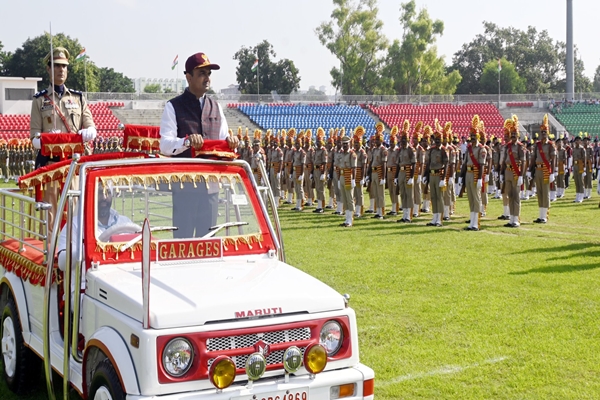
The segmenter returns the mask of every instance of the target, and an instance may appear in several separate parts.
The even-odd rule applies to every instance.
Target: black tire
[[[111,400],[125,400],[125,394],[121,385],[119,377],[109,359],[105,359],[99,363],[94,372],[89,392],[88,399],[93,400],[102,400],[106,399]],[[98,399],[96,399],[96,395],[99,390]],[[110,397],[106,397],[107,394]]]
[[[41,360],[24,344],[21,325],[17,309],[12,297],[9,297],[3,309],[2,316],[2,322],[0,328],[0,334],[2,350],[1,363],[2,361],[4,379],[9,389],[17,394],[22,394],[27,393],[37,386],[31,383],[40,377]]]

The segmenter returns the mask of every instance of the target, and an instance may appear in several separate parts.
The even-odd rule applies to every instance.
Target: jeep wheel
[[[125,394],[123,390],[117,373],[116,372],[109,359],[104,359],[97,367],[94,372],[89,394],[89,398],[95,400],[125,400]]]
[[[41,365],[41,360],[28,348],[24,344],[19,316],[13,299],[9,298],[5,305],[2,314],[1,335],[1,342],[3,371],[4,379],[9,389],[17,394],[21,394],[29,391],[32,386],[32,381],[39,376],[39,369]]]

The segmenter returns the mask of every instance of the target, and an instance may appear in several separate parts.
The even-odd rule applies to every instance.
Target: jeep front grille
[[[222,353],[226,353],[232,350],[243,349],[252,349],[255,344],[261,341],[271,346],[279,344],[289,344],[288,348],[298,342],[307,341],[311,339],[311,329],[308,327],[268,331],[257,333],[217,337],[206,339],[206,351],[218,353],[207,360],[207,367],[208,369],[216,357]],[[271,352],[267,356],[267,366],[281,363],[284,350],[276,350]],[[245,368],[245,364],[248,357],[252,350],[247,354],[230,357],[236,363],[236,368],[241,369]],[[302,353],[304,352],[306,345],[298,345]]]

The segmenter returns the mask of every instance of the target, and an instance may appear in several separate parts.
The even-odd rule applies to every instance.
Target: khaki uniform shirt
[[[30,127],[30,137],[34,138],[36,133],[46,133],[51,132],[54,128],[53,116],[54,104],[60,112],[54,111],[54,117],[56,121],[56,130],[66,133],[76,133],[80,130],[95,126],[87,101],[81,92],[69,89],[65,86],[64,91],[61,97],[55,93],[52,87],[35,94],[32,103]],[[60,116],[61,113],[68,127]]]

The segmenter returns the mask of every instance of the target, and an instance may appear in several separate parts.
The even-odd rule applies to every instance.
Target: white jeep
[[[62,376],[64,389],[74,388],[85,399],[259,399],[272,400],[339,399],[373,399],[374,371],[360,362],[356,318],[346,298],[323,283],[286,263],[274,198],[268,188],[258,186],[246,161],[156,158],[140,153],[106,153],[59,162],[22,177],[18,189],[0,189],[0,294],[2,354],[5,381],[11,390],[21,394],[44,365],[49,396],[54,397],[52,370]],[[209,223],[184,231],[173,222],[202,211],[207,193],[217,201]],[[62,191],[53,228],[47,225],[51,205],[39,201],[41,188],[61,184]],[[182,193],[197,200],[181,203]]]

